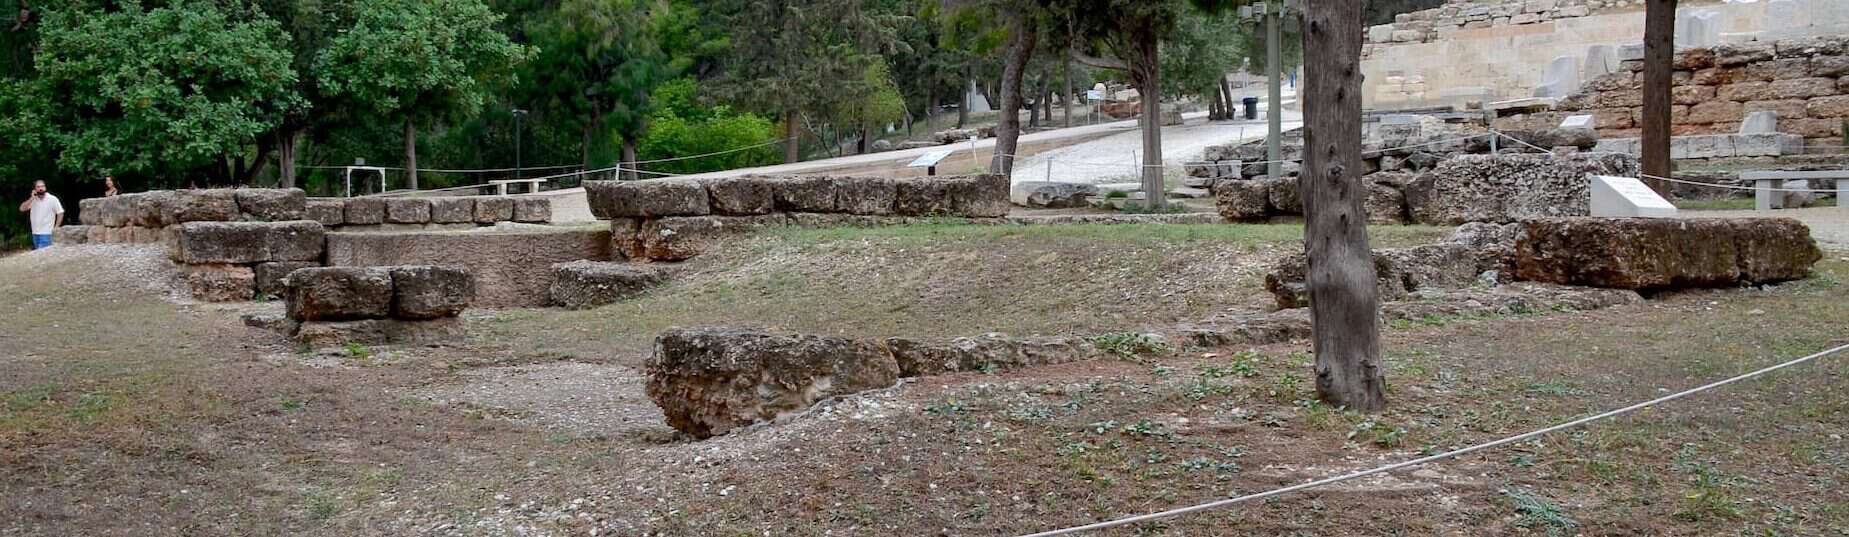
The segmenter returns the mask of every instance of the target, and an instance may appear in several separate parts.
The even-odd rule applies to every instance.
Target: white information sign
[[[1593,175],[1591,179],[1590,194],[1590,207],[1591,217],[1605,217],[1674,218],[1677,213],[1677,208],[1636,178]]]
[[[916,168],[927,168],[936,166],[941,161],[950,156],[956,150],[952,149],[945,149],[926,153],[906,166]]]

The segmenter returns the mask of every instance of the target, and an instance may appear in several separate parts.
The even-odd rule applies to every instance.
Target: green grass
[[[1690,198],[1674,200],[1673,204],[1678,208],[1684,210],[1697,211],[1720,210],[1749,210],[1754,208],[1754,200],[1750,198]]]

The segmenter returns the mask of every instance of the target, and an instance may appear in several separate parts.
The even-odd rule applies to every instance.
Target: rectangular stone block
[[[476,199],[471,197],[439,197],[428,199],[430,206],[429,222],[437,224],[474,223],[474,218]]]
[[[350,344],[369,345],[423,345],[459,341],[466,337],[466,328],[461,319],[452,317],[428,320],[373,319],[347,321],[317,321],[300,323],[293,335],[296,341],[311,348],[334,348]]]
[[[697,181],[680,179],[662,179],[637,181],[585,181],[586,194],[593,213],[599,219],[635,217],[696,216],[711,214],[711,206],[707,189]]]
[[[1717,99],[1740,102],[1771,100],[1777,98],[1771,88],[1770,83],[1759,81],[1748,81],[1717,87]]]
[[[475,291],[475,282],[467,270],[460,267],[450,266],[396,266],[390,268],[393,283],[392,316],[399,319],[423,320],[458,316],[473,302]]]
[[[895,207],[903,184],[916,181],[914,179],[896,180],[891,178],[871,176],[833,178],[836,210],[842,213],[877,216],[894,214],[899,209]],[[940,204],[946,201],[940,188],[936,196]]]
[[[512,221],[514,217],[514,200],[511,198],[495,196],[497,197],[483,197],[476,200],[474,218],[474,222],[478,224],[492,224],[498,222]]]
[[[252,300],[256,291],[255,279],[252,269],[248,267],[218,264],[209,265],[186,265],[180,269],[180,278],[194,299],[204,302],[238,302]]]
[[[264,262],[253,266],[256,290],[260,294],[281,298],[286,291],[285,278],[292,272],[299,269],[319,267],[320,263],[311,261]]]
[[[711,179],[702,181],[709,193],[712,213],[717,215],[740,216],[767,214],[775,210],[775,198],[772,180],[762,176],[748,175],[749,176]]]
[[[1796,79],[1778,80],[1771,83],[1771,91],[1774,98],[1783,99],[1800,99],[1832,95],[1836,93],[1836,80],[1827,78],[1800,78]]]
[[[1805,107],[1806,116],[1814,118],[1840,118],[1849,117],[1849,95],[1835,95],[1833,96],[1819,97],[1809,100]]]
[[[1780,119],[1799,119],[1808,117],[1806,110],[1807,101],[1803,100],[1771,100],[1769,101],[1754,101],[1745,103],[1743,111],[1749,115],[1756,112],[1772,112]]]
[[[385,223],[402,224],[419,224],[430,223],[431,205],[429,200],[424,198],[385,198]]]
[[[346,225],[377,225],[385,222],[386,210],[386,203],[384,199],[368,197],[350,198],[345,201],[344,218]]]
[[[382,267],[328,267],[324,268],[304,268],[291,272],[286,280],[285,305],[289,317],[297,321],[340,321],[389,318],[394,295],[393,278],[390,269]]]
[[[263,223],[259,225],[266,229],[266,238],[269,261],[303,262],[320,260],[325,250],[325,228],[316,221],[294,221],[290,222]]]
[[[1560,284],[1624,289],[1657,290],[1703,287],[1734,287],[1744,284],[1761,284],[1805,278],[1822,255],[1804,224],[1785,218],[1717,219],[1618,219],[1582,218],[1530,220],[1522,223],[1525,229],[1515,248],[1513,275],[1521,280]]]
[[[990,174],[956,177],[949,182],[947,190],[951,215],[973,218],[997,218],[1007,216],[1012,207],[1009,200],[1010,182],[1006,176]]]
[[[544,307],[548,301],[551,265],[562,262],[611,259],[611,233],[608,229],[549,228],[542,230],[495,231],[462,233],[448,232],[378,232],[360,233],[338,232],[328,234],[328,266],[368,266],[433,265],[464,267],[473,274],[478,285],[474,307]]]
[[[299,189],[239,189],[234,191],[238,210],[246,220],[267,221],[273,222],[303,220],[306,216],[307,200],[305,192]]]
[[[305,219],[318,222],[327,227],[345,225],[345,201],[340,199],[311,199],[306,202],[305,211]]]
[[[896,196],[893,213],[902,216],[949,216],[950,207],[948,201],[948,185],[946,181],[935,178],[905,178],[897,181],[895,193]]]
[[[1721,123],[1729,125],[1735,125],[1744,118],[1743,103],[1729,100],[1709,100],[1691,106],[1678,123],[1706,124]]]
[[[55,228],[53,234],[53,244],[63,246],[80,245],[88,243],[90,231],[94,226],[82,225],[66,225]]]
[[[171,254],[175,261],[186,264],[251,264],[271,261],[269,245],[270,231],[267,226],[257,223],[233,222],[190,222],[176,226]]]
[[[524,223],[548,223],[552,220],[551,202],[550,198],[529,196],[514,198],[514,221]]]

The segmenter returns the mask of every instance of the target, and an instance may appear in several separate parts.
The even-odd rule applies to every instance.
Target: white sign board
[[[918,168],[927,168],[936,166],[941,161],[950,156],[956,150],[952,149],[946,149],[929,152],[919,157],[907,165],[907,167]]]
[[[1595,125],[1595,119],[1593,115],[1575,115],[1567,117],[1563,120],[1559,127],[1563,129],[1592,129]]]
[[[1086,99],[1090,101],[1098,101],[1105,100],[1105,92],[1097,89],[1087,91]]]
[[[1590,216],[1599,217],[1672,218],[1677,215],[1677,208],[1636,178],[1592,175],[1591,179],[1590,192]]]

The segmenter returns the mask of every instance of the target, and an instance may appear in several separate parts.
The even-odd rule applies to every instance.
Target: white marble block
[[[1591,181],[1590,196],[1590,216],[1599,217],[1672,218],[1677,215],[1677,208],[1636,178],[1632,178],[1594,175],[1590,177]]]

